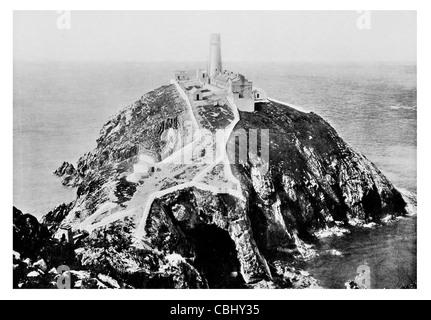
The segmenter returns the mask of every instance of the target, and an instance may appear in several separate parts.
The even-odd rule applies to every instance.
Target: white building
[[[60,225],[59,229],[55,235],[55,238],[61,241],[64,241],[68,243],[73,244],[73,235],[72,228],[70,225],[66,225],[62,224],[64,225]]]
[[[259,102],[266,101],[267,97],[265,92],[261,89],[253,87],[253,83],[246,79],[244,75],[228,71],[222,69],[221,48],[220,34],[212,34],[210,40],[210,55],[207,70],[197,69],[190,71],[181,70],[174,73],[175,79],[181,85],[192,101],[200,101],[211,95],[221,95],[231,97],[239,110],[245,112],[255,112],[255,102]]]
[[[209,81],[208,74],[206,70],[198,69],[196,71],[196,79],[204,83],[207,83]]]
[[[196,101],[203,100],[203,95],[201,89],[194,87],[189,91],[190,96],[191,96],[193,101]]]
[[[175,71],[174,75],[175,79],[175,80],[180,81],[188,80],[190,79],[189,74],[187,71],[181,70],[179,71]]]
[[[255,101],[258,102],[262,102],[267,101],[267,97],[266,93],[263,89],[255,87],[253,89],[253,96]]]
[[[210,41],[210,53],[208,70],[208,74],[210,78],[215,76],[220,72],[222,71],[221,47],[221,45],[220,34],[211,34]]]
[[[185,70],[174,71],[174,79],[177,81],[186,81],[186,82],[194,80],[194,81],[198,81],[204,83],[208,83],[208,74],[206,70],[197,68],[199,69]]]
[[[143,162],[139,162],[141,163],[134,164],[133,169],[134,173],[137,174],[138,174],[142,177],[149,177],[150,167],[147,163]]]
[[[127,180],[131,182],[137,183],[141,179],[149,177],[154,171],[155,173],[155,161],[153,157],[149,155],[145,154],[141,154],[139,157],[139,162],[133,165],[133,173],[128,176]]]
[[[242,74],[231,72],[226,70],[222,70],[221,52],[220,35],[216,34],[217,35],[212,34],[210,42],[210,56],[208,69],[209,71],[209,83],[215,87],[226,89],[226,94],[232,97],[236,106],[237,106],[240,111],[251,112],[255,110],[254,104],[255,100],[253,94],[253,84],[245,78]]]

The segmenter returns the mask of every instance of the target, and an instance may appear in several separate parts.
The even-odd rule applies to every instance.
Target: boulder
[[[45,272],[47,270],[47,266],[46,262],[42,259],[40,259],[40,260],[34,263],[32,267],[35,268],[39,269]]]

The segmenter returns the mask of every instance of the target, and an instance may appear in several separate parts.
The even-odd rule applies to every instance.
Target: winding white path
[[[96,229],[107,225],[125,217],[141,214],[140,223],[134,235],[136,241],[135,245],[139,246],[140,240],[146,235],[145,228],[147,218],[154,200],[179,190],[193,187],[214,193],[227,193],[238,198],[243,198],[240,181],[233,175],[227,152],[227,143],[236,125],[240,119],[238,109],[232,98],[226,98],[235,117],[231,122],[224,130],[223,144],[215,146],[220,149],[215,153],[219,155],[216,160],[207,166],[193,177],[192,181],[186,182],[164,190],[157,191],[152,193],[142,202],[142,206],[139,208],[128,209],[114,213],[103,219],[99,223],[92,224],[98,217],[93,215],[81,223],[80,229],[91,232]],[[190,160],[193,154],[193,150],[201,144],[203,139],[199,125],[194,114],[192,105],[184,91],[174,79],[170,82],[175,85],[178,91],[185,101],[195,130],[194,133],[193,141],[183,148],[178,150],[168,157],[161,161],[162,164],[176,163],[180,163],[182,156],[189,156]],[[233,184],[234,188],[223,188],[222,190],[218,187],[203,183],[201,180],[215,168],[219,163],[223,163],[225,178]],[[142,214],[136,211],[143,207]]]

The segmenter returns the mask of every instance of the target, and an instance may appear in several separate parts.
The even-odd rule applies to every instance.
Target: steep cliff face
[[[133,164],[137,162],[138,155],[143,152],[152,156],[156,161],[160,161],[185,145],[191,142],[195,130],[187,112],[186,103],[179,94],[174,85],[160,87],[144,95],[141,99],[119,112],[108,120],[103,127],[97,140],[97,147],[80,158],[76,167],[66,161],[53,173],[62,178],[62,185],[77,187],[77,197],[73,210],[75,217],[69,216],[69,220],[81,220],[90,215],[102,204],[107,201],[112,201],[120,205],[130,199],[136,190],[135,185],[126,180],[127,173],[133,172]]]
[[[248,210],[253,227],[256,240],[262,250],[279,252],[298,244],[298,239],[307,240],[320,230],[343,225],[354,225],[372,222],[379,223],[384,216],[397,216],[406,214],[406,204],[401,195],[379,170],[364,156],[354,150],[341,139],[333,128],[315,113],[306,114],[286,106],[271,102],[259,104],[257,113],[241,113],[241,120],[237,128],[238,136],[245,135],[253,129],[269,129],[269,159],[263,159],[258,152],[249,152],[249,160],[234,167],[237,173],[247,190]],[[261,168],[268,168],[263,175]]]
[[[234,287],[240,284],[250,283],[263,279],[270,279],[271,275],[266,260],[262,257],[254,240],[247,211],[243,204],[228,194],[215,194],[194,188],[188,188],[165,196],[157,201],[152,210],[147,221],[147,235],[152,244],[162,250],[169,252],[180,252],[185,256],[192,256],[196,264],[209,282],[210,287]],[[187,239],[187,243],[179,243],[171,238],[173,233],[177,239]],[[165,239],[161,246],[160,239]]]
[[[242,114],[229,143],[235,143],[235,137],[247,139],[251,129],[269,129],[269,157],[263,157],[262,147],[248,150],[246,161],[235,162],[235,154],[230,154],[232,172],[241,183],[242,198],[226,193],[214,193],[191,186],[154,198],[145,221],[145,236],[130,243],[138,242],[148,250],[164,257],[174,257],[194,281],[181,281],[177,287],[266,287],[289,288],[318,287],[318,283],[306,273],[293,267],[294,262],[311,254],[310,245],[318,241],[319,232],[333,228],[347,228],[370,222],[379,223],[384,216],[406,215],[406,204],[398,191],[370,161],[346,144],[329,124],[316,114],[307,114],[274,102],[258,104],[257,112]],[[61,210],[61,216],[77,230],[83,221],[108,204],[114,204],[117,211],[133,209],[139,215],[145,205],[134,198],[139,189],[141,193],[150,187],[146,180],[136,183],[128,182],[126,178],[141,152],[150,153],[158,161],[192,141],[195,129],[187,112],[185,102],[172,85],[154,90],[132,105],[120,112],[104,125],[95,150],[83,156],[75,167],[65,162],[55,173],[62,177],[63,184],[77,187],[77,200],[65,211]],[[163,166],[160,173],[155,172],[153,179],[159,178],[161,184],[170,182]],[[113,215],[108,206],[101,216]],[[125,224],[125,219],[119,218],[114,223]],[[55,217],[51,213],[49,220],[58,221]],[[108,230],[107,226],[94,231]],[[91,252],[91,245],[83,249]],[[127,229],[138,228],[135,224]],[[134,262],[139,265],[140,258]]]

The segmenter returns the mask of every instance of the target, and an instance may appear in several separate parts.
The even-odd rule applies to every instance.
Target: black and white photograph
[[[323,298],[327,292],[350,290],[372,292],[379,289],[418,290],[418,217],[428,213],[418,210],[418,100],[417,89],[418,11],[412,10],[13,10],[13,91],[10,106],[13,117],[13,191],[12,208],[11,244],[12,266],[3,258],[9,272],[12,292],[38,296],[38,289],[109,289],[104,291],[148,292],[173,289],[200,289],[193,294],[210,291],[270,292],[276,296],[289,289],[311,289]],[[188,310],[174,304],[169,314],[204,315],[199,308]],[[260,312],[257,305],[237,311],[248,315]],[[212,313],[227,315],[221,306]]]

